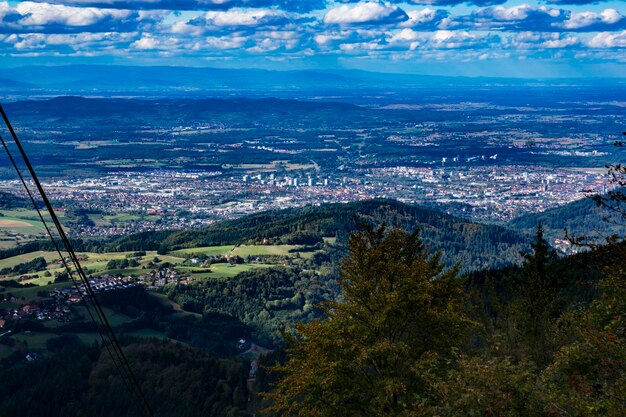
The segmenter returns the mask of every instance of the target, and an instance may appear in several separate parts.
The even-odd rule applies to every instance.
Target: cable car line
[[[120,360],[114,354],[110,348],[111,341],[107,342],[107,338],[98,324],[84,295],[78,282],[72,273],[71,268],[68,264],[46,221],[43,217],[35,199],[12,155],[4,139],[0,134],[0,140],[10,160],[12,165],[29,197],[37,213],[39,218],[51,240],[56,251],[74,286],[78,293],[91,321],[92,321],[106,349],[111,357],[115,367],[122,377],[123,382],[127,389],[130,389],[127,379],[123,376],[123,372],[119,364]]]
[[[0,113],[23,160],[37,188],[46,208],[50,215],[59,236],[65,247],[71,261],[74,266],[84,288],[85,295],[91,300],[94,309],[104,331],[104,335],[89,308],[89,304],[84,297],[83,293],[78,286],[77,280],[73,277],[71,269],[61,251],[41,213],[31,192],[4,139],[0,135],[0,140],[6,152],[41,220],[57,252],[61,258],[63,264],[78,291],[80,296],[84,303],[90,318],[94,323],[102,340],[127,388],[129,383],[135,386],[136,390],[130,390],[137,397],[133,401],[139,399],[140,407],[148,416],[153,417],[154,415],[133,371],[109,322],[84,272],[68,238],[64,231],[31,163],[14,130],[1,104],[0,105]],[[110,349],[109,345],[113,348],[113,353]],[[108,345],[106,339],[110,340]]]

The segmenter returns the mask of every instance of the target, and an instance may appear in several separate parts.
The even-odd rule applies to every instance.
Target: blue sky
[[[50,0],[48,1],[0,2],[0,66],[90,64],[174,65],[278,69],[361,69],[373,71],[476,76],[550,77],[626,76],[626,1],[552,0],[539,1],[497,0],[330,1],[322,0]]]

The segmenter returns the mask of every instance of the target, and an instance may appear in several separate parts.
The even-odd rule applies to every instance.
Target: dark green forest
[[[108,240],[72,240],[75,251],[104,252],[158,250],[163,253],[177,249],[203,246],[265,243],[310,245],[320,242],[323,237],[336,237],[339,244],[346,244],[349,233],[356,230],[359,222],[373,222],[399,226],[409,230],[420,228],[424,241],[435,251],[441,251],[443,262],[450,266],[459,262],[465,271],[503,266],[520,261],[519,252],[528,247],[528,236],[501,226],[476,223],[428,208],[406,204],[393,200],[376,199],[342,204],[331,204],[265,212],[247,216],[239,219],[219,222],[204,229],[171,231],[145,232]],[[39,250],[55,250],[49,241],[39,241],[0,251],[0,258],[8,257]]]
[[[599,206],[592,198],[584,198],[568,204],[537,213],[526,214],[507,222],[506,227],[525,233],[532,233],[538,223],[544,226],[546,237],[564,239],[566,230],[571,237],[586,236],[590,238],[601,239],[606,236],[617,234],[622,236],[626,235],[626,227],[620,220],[620,214]]]
[[[418,235],[398,229],[369,228],[351,236],[348,255],[342,263],[341,301],[322,305],[323,316],[308,323],[298,323],[294,330],[286,333],[286,356],[270,358],[267,363],[262,396],[268,415],[289,416],[621,416],[626,412],[626,314],[626,245],[610,245],[571,259],[560,260],[544,240],[541,228],[537,229],[536,238],[521,267],[474,273],[460,280],[455,269],[446,269],[437,255],[429,255]]]
[[[132,319],[114,326],[141,386],[157,416],[363,416],[623,416],[626,412],[626,323],[626,244],[618,243],[590,248],[576,255],[561,257],[546,243],[543,228],[535,228],[533,236],[516,234],[505,228],[468,223],[449,215],[385,200],[264,213],[215,225],[202,231],[151,233],[109,241],[104,248],[147,250],[157,244],[165,252],[179,247],[262,242],[298,244],[318,250],[311,258],[292,258],[282,266],[245,272],[228,279],[202,279],[190,285],[169,285],[162,294],[183,308],[178,312],[139,286],[99,295],[102,305]],[[85,322],[69,322],[49,330],[56,336],[47,342],[47,353],[24,360],[33,352],[26,343],[11,346],[15,353],[0,363],[0,416],[127,416],[139,415],[103,346],[83,342],[80,335],[94,330]],[[258,359],[262,367],[251,373],[253,356],[244,353],[255,344],[265,347]],[[35,320],[25,320],[13,331],[27,332],[43,326]],[[518,258],[519,262],[493,263],[499,252]],[[160,339],[136,338],[139,330],[158,333]],[[19,268],[37,269],[39,260]],[[326,242],[321,237],[337,237],[336,241]],[[1,345],[12,339],[0,338]]]
[[[58,354],[48,358],[41,358],[31,363],[0,371],[4,382],[0,386],[0,415],[7,416],[42,417],[51,416],[138,416],[141,412],[130,399],[126,386],[117,373],[106,350],[98,346],[74,346],[66,344]],[[135,341],[128,339],[124,344],[124,349],[151,406],[159,416],[227,416],[231,417],[246,416],[248,391],[246,383],[249,370],[247,361],[231,358],[218,358],[205,350],[166,341]]]

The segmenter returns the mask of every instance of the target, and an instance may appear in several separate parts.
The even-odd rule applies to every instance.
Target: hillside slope
[[[400,226],[408,230],[420,229],[423,239],[435,250],[441,251],[444,263],[451,265],[460,261],[466,270],[505,265],[519,261],[519,252],[527,247],[528,237],[500,226],[479,224],[426,208],[404,204],[394,200],[376,199],[343,204],[339,203],[259,213],[234,220],[221,222],[202,230],[190,231],[148,232],[120,238],[107,245],[107,250],[167,250],[189,247],[251,243],[264,241],[302,244],[323,237],[337,237],[338,244],[346,243],[349,232],[357,229],[356,216],[375,224],[383,223]]]
[[[597,206],[595,202],[586,197],[563,206],[554,208],[538,213],[525,214],[508,222],[507,227],[525,233],[532,232],[539,223],[543,225],[547,237],[551,240],[564,238],[566,229],[573,236],[608,236],[613,234],[626,235],[626,224],[608,210]],[[604,218],[609,217],[608,221]]]

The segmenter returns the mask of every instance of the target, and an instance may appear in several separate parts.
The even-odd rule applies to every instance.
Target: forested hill
[[[377,224],[383,223],[400,226],[408,230],[420,229],[424,240],[434,249],[442,252],[444,262],[449,265],[460,262],[466,270],[505,265],[519,260],[519,252],[527,248],[528,237],[500,226],[479,224],[426,208],[405,204],[392,200],[376,199],[343,204],[339,203],[265,212],[248,216],[235,220],[221,222],[202,230],[189,231],[149,232],[123,237],[107,245],[109,250],[151,250],[160,249],[164,251],[187,247],[253,243],[316,244],[323,237],[336,237],[339,244],[345,244],[349,233],[357,228],[356,217]]]
[[[4,191],[0,191],[0,208],[4,209],[25,208],[32,208],[32,202],[26,198],[14,195],[14,194]]]
[[[245,98],[165,99],[126,99],[88,98],[77,96],[63,96],[45,100],[31,100],[19,101],[6,104],[7,111],[17,120],[22,120],[30,127],[38,126],[43,120],[54,119],[57,126],[70,129],[79,122],[90,126],[110,128],[112,119],[118,129],[150,125],[159,126],[184,123],[206,123],[207,120],[224,121],[223,117],[234,117],[245,114],[241,124],[256,125],[249,120],[266,120],[269,124],[287,120],[299,121],[299,123],[323,120],[338,123],[336,113],[371,117],[371,110],[351,104],[336,102],[318,102],[289,99],[266,98],[256,99]]]
[[[618,221],[618,215],[606,222],[605,217],[611,215],[610,211],[602,207],[598,207],[594,201],[588,198],[584,198],[562,206],[554,208],[538,213],[526,214],[510,221],[507,226],[512,229],[522,232],[532,232],[539,223],[543,225],[547,237],[552,239],[557,238],[564,238],[566,228],[572,236],[608,236],[613,234],[626,235],[626,226]]]

